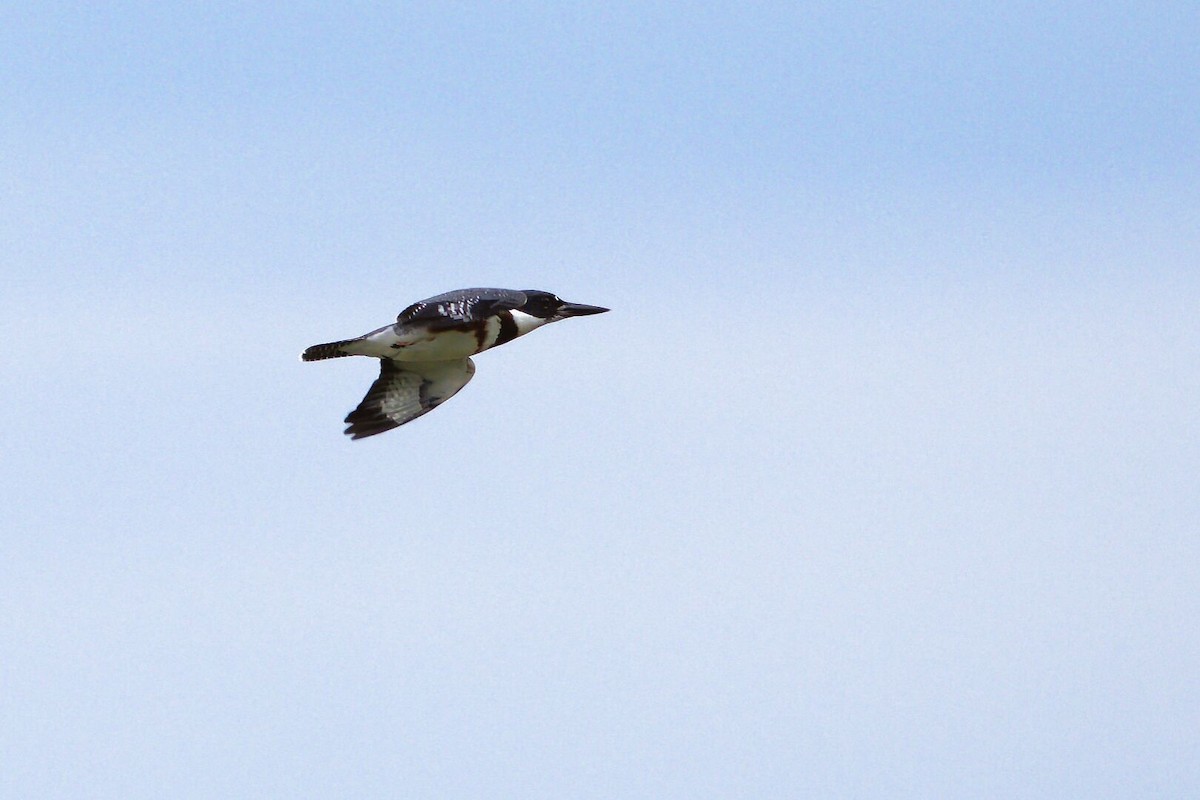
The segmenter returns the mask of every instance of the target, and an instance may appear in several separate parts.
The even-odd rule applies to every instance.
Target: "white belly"
[[[498,322],[489,321],[481,336],[472,331],[444,331],[433,334],[423,331],[406,331],[398,334],[391,325],[369,333],[345,348],[349,351],[359,354],[402,361],[440,361],[461,360],[486,349],[495,341],[499,326]]]
[[[486,330],[481,338],[473,332],[446,331],[433,335],[410,335],[394,337],[395,341],[389,345],[391,359],[402,361],[430,361],[459,360],[475,354],[486,348],[495,340],[495,334]]]
[[[440,361],[459,360],[476,354],[493,346],[496,342],[501,330],[500,319],[493,318],[488,320],[481,334],[474,331],[444,331],[433,334],[420,330],[397,333],[391,325],[366,334],[363,338],[346,345],[345,350],[356,354],[391,359],[399,361]],[[517,328],[517,337],[546,324],[547,320],[534,317],[519,311],[513,311],[512,316]]]

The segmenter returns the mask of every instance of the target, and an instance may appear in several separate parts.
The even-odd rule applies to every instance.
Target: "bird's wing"
[[[422,321],[432,330],[459,325],[463,323],[485,318],[501,311],[519,308],[528,300],[524,292],[505,289],[475,288],[454,291],[432,297],[409,306],[397,316],[397,325],[403,325]]]
[[[469,382],[475,371],[474,363],[469,358],[455,361],[423,362],[398,362],[382,358],[380,376],[372,385],[360,405],[344,419],[349,424],[344,432],[355,440],[387,431],[404,424],[430,411],[455,394]]]

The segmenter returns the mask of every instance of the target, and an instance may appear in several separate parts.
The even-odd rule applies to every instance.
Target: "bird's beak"
[[[602,313],[611,310],[603,307],[572,303],[564,303],[557,312],[557,315],[561,317],[568,317],[590,315]]]

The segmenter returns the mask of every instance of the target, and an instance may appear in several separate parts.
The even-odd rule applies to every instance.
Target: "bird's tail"
[[[306,349],[301,356],[303,361],[312,361],[356,355],[347,350],[346,346],[358,340],[353,339],[314,345]]]

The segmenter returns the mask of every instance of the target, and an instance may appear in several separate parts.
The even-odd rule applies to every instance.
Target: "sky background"
[[[0,12],[0,379],[5,436],[0,471],[0,795],[15,798],[609,798],[850,797],[1193,798],[1200,792],[1200,85],[1200,7],[1193,3],[344,3],[49,3],[6,4]],[[477,285],[545,289],[613,312],[566,322],[479,357],[472,385],[437,412],[383,436],[351,444],[340,424],[378,372],[367,359],[301,364],[302,348],[383,326],[407,303],[448,289]]]

